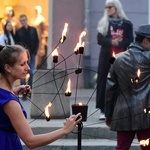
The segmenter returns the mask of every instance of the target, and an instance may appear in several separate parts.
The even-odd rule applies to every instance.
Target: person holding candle
[[[105,109],[104,105],[105,99],[105,91],[107,75],[110,68],[110,64],[109,60],[112,55],[113,51],[116,54],[125,51],[126,49],[130,44],[133,40],[133,27],[132,23],[128,20],[126,15],[125,14],[120,1],[118,0],[106,0],[105,7],[104,15],[100,20],[98,23],[98,27],[97,28],[98,32],[97,37],[97,44],[101,46],[99,58],[97,75],[97,83],[96,102],[96,108],[100,108],[101,112],[99,120],[104,120],[105,118]]]
[[[0,144],[1,150],[23,150],[20,140],[21,137],[21,139],[26,145],[29,149],[31,149],[49,144],[58,139],[64,136],[72,131],[78,123],[82,120],[81,113],[76,114],[78,115],[73,115],[66,119],[62,128],[52,132],[43,134],[35,135],[33,133],[27,121],[27,114],[20,101],[17,94],[21,94],[25,92],[31,92],[31,87],[27,85],[23,85],[14,88],[14,82],[18,79],[24,79],[30,69],[29,64],[28,66],[29,60],[29,54],[28,50],[23,47],[19,45],[8,45],[6,46],[0,46]]]
[[[150,139],[150,114],[144,112],[144,110],[150,106],[150,25],[141,25],[135,32],[136,36],[135,38],[135,42],[130,45],[127,51],[117,54],[116,59],[111,68],[107,78],[106,91],[105,111],[106,119],[106,123],[112,131],[117,131],[117,145],[116,150],[129,150],[136,133],[138,141]],[[141,146],[141,150],[150,150],[150,144],[147,146]],[[134,81],[133,79],[139,79]]]

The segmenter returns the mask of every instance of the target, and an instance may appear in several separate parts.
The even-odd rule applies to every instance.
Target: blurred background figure
[[[33,76],[35,69],[35,59],[37,52],[39,44],[39,41],[37,32],[35,27],[31,26],[28,25],[28,20],[26,15],[25,14],[21,14],[23,15],[20,15],[20,21],[22,25],[22,27],[17,30],[16,33],[16,43],[22,45],[28,49],[30,54],[29,67],[30,67],[29,74],[30,75],[29,78],[28,83],[32,89],[32,86]],[[26,84],[26,81],[25,80],[21,80],[21,84]]]
[[[96,98],[96,108],[100,108],[100,120],[104,120],[105,118],[105,92],[107,75],[110,68],[110,65],[109,60],[112,55],[113,51],[116,54],[125,51],[130,44],[133,40],[133,26],[131,22],[128,19],[126,15],[123,10],[121,2],[118,0],[106,0],[105,7],[104,15],[100,20],[98,23],[98,27],[97,28],[98,32],[97,37],[97,44],[101,46],[100,49],[100,53],[98,67],[97,89]]]
[[[2,27],[2,29],[4,29],[4,25],[5,25],[7,21],[10,21],[13,27],[13,32],[15,35],[16,30],[21,26],[19,20],[15,17],[15,13],[13,7],[12,6],[8,6],[5,8],[4,17],[1,21]]]
[[[8,20],[4,26],[4,33],[0,35],[0,45],[4,45],[3,46],[7,45],[11,45],[15,44],[15,38],[13,37],[15,37],[13,32],[13,28],[11,22],[9,21]]]
[[[31,20],[31,25],[35,27],[37,31],[39,40],[39,44],[38,51],[36,57],[36,67],[39,68],[40,66],[40,69],[46,69],[46,66],[43,64],[41,67],[42,60],[45,55],[46,55],[46,51],[45,47],[46,41],[45,41],[47,36],[45,28],[45,19],[42,14],[42,7],[38,5],[34,8],[35,15]]]

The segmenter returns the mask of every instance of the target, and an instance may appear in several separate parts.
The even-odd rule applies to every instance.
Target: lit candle
[[[83,54],[84,50],[84,42],[82,42],[82,38],[86,35],[86,32],[84,31],[80,34],[79,39],[78,48],[79,46],[78,51],[79,49],[79,54]]]
[[[49,109],[52,105],[52,103],[50,101],[49,104],[45,107],[45,111],[44,112],[46,117],[46,121],[50,121],[50,114]]]
[[[144,109],[144,113],[150,113],[150,107]]]
[[[70,79],[68,80],[67,89],[65,93],[65,96],[71,96],[71,87],[70,89],[71,85],[71,80]]]
[[[83,105],[82,102],[78,102],[80,103],[77,105],[82,106]]]
[[[141,73],[140,69],[138,69],[137,74],[137,76],[136,77],[131,79],[131,82],[134,83],[138,83],[140,79],[141,78],[139,78]]]
[[[116,59],[115,56],[115,52],[113,52],[112,55],[109,60],[109,61],[112,65]]]
[[[79,45],[79,54],[83,54],[84,52],[84,41],[80,47]]]
[[[65,39],[66,39],[66,35],[68,26],[68,23],[65,23],[64,28],[62,34],[62,36],[60,40],[60,43],[64,43]]]
[[[52,52],[53,62],[56,63],[58,62],[58,55],[57,48]]]
[[[84,104],[81,102],[77,104],[73,104],[72,107],[72,113],[74,114],[81,113],[82,117],[82,121],[86,121],[87,119],[87,117],[88,105]]]
[[[79,52],[79,43],[77,43],[75,49],[74,48],[74,53],[77,55]]]
[[[145,140],[141,140],[140,142],[140,145],[144,146],[148,146],[149,144],[149,139]]]
[[[82,39],[86,34],[86,32],[84,31],[80,34],[79,38],[79,42],[81,46],[82,44]]]

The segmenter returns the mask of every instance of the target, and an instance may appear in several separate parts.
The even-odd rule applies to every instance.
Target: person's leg
[[[145,146],[141,146],[143,145],[139,146],[141,147],[141,150],[150,150],[150,127],[149,129],[141,130],[137,131],[137,136],[139,143],[141,140],[145,140],[149,139],[149,144]]]
[[[134,138],[135,134],[135,132],[133,131],[117,131],[117,143],[116,150],[129,150],[132,142]]]

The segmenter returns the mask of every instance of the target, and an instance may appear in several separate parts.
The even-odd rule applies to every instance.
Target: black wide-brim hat
[[[145,37],[150,38],[150,25],[142,25],[138,27],[138,28],[135,32],[136,35],[144,36]]]

